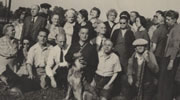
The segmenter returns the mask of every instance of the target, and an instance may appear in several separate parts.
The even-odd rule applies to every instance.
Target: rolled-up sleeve
[[[52,68],[53,67],[55,63],[54,52],[55,51],[51,50],[48,57],[47,65],[45,69],[46,70],[46,74],[50,77],[54,75]]]

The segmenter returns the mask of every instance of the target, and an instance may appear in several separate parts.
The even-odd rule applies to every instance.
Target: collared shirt
[[[111,28],[113,28],[114,24],[113,22],[109,21],[108,22]]]
[[[35,23],[38,17],[38,16],[33,17],[33,15],[31,21],[33,21],[33,23]],[[33,20],[34,17],[34,22]]]
[[[107,77],[108,76],[113,76],[113,74],[121,71],[121,67],[119,58],[118,57],[115,53],[111,53],[110,55],[106,56],[105,56],[103,51],[101,51],[98,53],[99,61],[99,62],[96,73],[99,75]]]
[[[151,40],[155,30],[157,29],[157,25],[152,25],[149,29],[148,33],[150,40]]]
[[[126,29],[122,30],[124,29],[121,29],[122,35],[122,37],[124,37],[127,30]]]
[[[6,70],[6,66],[9,65],[9,67],[13,67],[14,65],[15,55],[17,54],[18,48],[18,41],[15,40],[17,39],[13,39],[10,41],[5,37],[7,36],[4,36],[0,38],[0,74],[1,74]]]
[[[107,39],[104,37],[97,36],[96,40],[96,44],[99,46],[102,44],[104,44],[104,41]],[[101,44],[101,42],[102,42],[102,43]]]
[[[65,61],[65,56],[68,50],[68,48],[64,48],[63,51],[63,62],[60,63],[60,60],[61,53],[60,53],[62,49],[57,45],[51,49],[49,53],[48,62],[47,60],[46,72],[48,76],[53,76],[54,74],[53,69],[52,68],[58,64],[59,64],[59,62],[61,67],[61,64],[67,64],[66,59]]]
[[[49,52],[52,47],[52,46],[47,44],[47,46],[43,48],[38,44],[40,43],[36,43],[35,45],[31,47],[28,53],[27,59],[26,63],[29,64],[33,65],[31,66],[40,67],[45,67],[47,62],[47,57],[48,59]]]
[[[174,26],[170,31],[168,35],[168,38],[165,51],[165,57],[171,57],[169,58],[173,60],[177,57],[180,57],[180,24],[178,24],[174,25]]]

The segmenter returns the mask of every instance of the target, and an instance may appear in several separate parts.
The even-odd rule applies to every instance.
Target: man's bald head
[[[32,5],[31,8],[31,15],[34,17],[38,15],[40,8],[38,5]]]
[[[60,33],[56,35],[56,42],[59,47],[62,48],[65,46],[66,42],[66,35],[62,33]]]
[[[97,30],[99,34],[103,34],[103,36],[106,32],[106,25],[102,22],[98,24],[97,29]]]

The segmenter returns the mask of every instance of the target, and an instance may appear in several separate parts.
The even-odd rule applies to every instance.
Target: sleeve
[[[151,70],[155,73],[159,72],[159,67],[157,63],[156,59],[153,53],[151,52],[149,52],[149,60],[148,65]]]
[[[46,74],[50,77],[54,75],[52,68],[53,67],[55,62],[54,57],[54,52],[55,51],[51,50],[48,57],[47,65],[45,69],[46,70]]]
[[[154,31],[153,34],[151,42],[152,40],[152,42],[157,44],[158,40],[159,36],[158,38],[159,34],[159,31]]]
[[[115,56],[115,60],[114,69],[114,73],[121,72],[122,70],[120,63],[120,61],[118,57],[119,56]]]
[[[26,63],[32,65],[33,65],[34,61],[34,50],[31,48],[28,53],[27,59]]]
[[[173,43],[173,47],[170,59],[173,60],[175,59],[177,55],[180,51],[180,39],[179,32],[174,33],[177,35],[174,36]]]
[[[127,69],[127,74],[128,76],[132,76],[133,72],[133,57],[135,56],[135,52],[131,57],[130,59],[129,57]]]

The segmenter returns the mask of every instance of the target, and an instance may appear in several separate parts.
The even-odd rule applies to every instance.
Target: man
[[[99,25],[98,23],[97,30],[97,37],[93,39],[89,42],[93,43],[91,44],[95,46],[97,51],[100,51],[102,47],[104,42],[106,39],[105,35],[106,33],[106,25],[104,23],[100,23]]]
[[[49,14],[49,10],[51,7],[51,5],[47,3],[43,3],[39,6],[41,7],[41,12],[38,14],[48,20],[50,16]]]
[[[109,100],[111,96],[111,94],[113,83],[115,80],[118,74],[121,70],[121,67],[120,62],[118,56],[114,53],[112,51],[113,43],[108,39],[106,40],[105,40],[102,51],[101,50],[98,54],[99,59],[99,63],[97,68],[95,78],[94,78],[96,85],[95,87],[97,90],[98,95],[101,97],[101,100]]]
[[[37,41],[37,36],[40,29],[45,27],[46,25],[46,19],[40,16],[38,16],[38,15],[40,8],[38,5],[33,5],[31,8],[31,16],[29,16],[25,18],[23,27],[22,32],[22,38],[27,37],[29,37],[31,40],[32,44],[35,44]]]
[[[57,83],[59,87],[59,82],[63,84],[60,84],[63,88],[63,86],[66,87],[67,83],[67,79],[66,81],[67,76],[67,72],[68,64],[65,59],[66,58],[64,58],[67,52],[68,48],[68,46],[66,44],[66,37],[65,33],[60,33],[56,35],[56,41],[57,45],[51,49],[50,53],[49,54],[48,60],[46,68],[46,72],[49,77],[50,77],[51,81],[51,86],[55,88],[57,85]]]
[[[154,15],[152,21],[152,25],[149,27],[148,32],[148,34],[151,42],[151,40],[155,30],[157,29],[158,23],[158,19],[157,15]]]
[[[161,66],[161,70],[159,82],[159,88],[160,86],[158,93],[158,100],[172,100],[174,96],[174,84],[175,74],[176,76],[176,80],[179,80],[178,75],[179,77],[179,71],[177,71],[177,68],[179,69],[180,57],[180,38],[180,25],[177,24],[177,21],[179,17],[179,13],[175,11],[171,10],[168,10],[166,14],[166,22],[169,28],[168,38],[167,41],[165,49],[164,58],[163,56],[162,61],[160,65]],[[179,86],[178,84],[177,87]],[[177,72],[177,75],[176,73]],[[179,93],[178,94],[179,96]]]
[[[31,50],[29,50],[26,63],[27,63],[27,67],[29,75],[30,80],[31,79],[35,78],[39,81],[40,79],[40,84],[41,88],[46,88],[46,84],[45,77],[46,79],[45,67],[47,63],[47,59],[49,54],[49,50],[53,47],[51,45],[47,44],[47,39],[49,32],[47,29],[40,29],[38,36],[38,42],[29,49]]]
[[[115,22],[117,15],[117,11],[114,9],[110,9],[107,13],[106,15],[108,20],[109,21],[104,22],[105,24],[107,29],[106,34],[105,33],[106,38],[110,38],[112,30],[116,23]]]
[[[86,27],[81,27],[80,32],[79,30],[79,35],[80,39],[79,42],[77,42],[71,45],[71,46],[68,52],[65,57],[65,60],[72,65],[74,63],[75,59],[79,57],[83,57],[83,59],[87,62],[86,67],[84,70],[84,75],[85,79],[88,83],[92,83],[91,82],[94,76],[95,72],[95,71],[97,68],[98,61],[98,57],[97,52],[95,47],[91,45],[88,41],[88,35],[89,29]]]
[[[6,75],[4,76],[3,73],[8,70],[11,70],[12,73],[14,70],[14,68],[16,57],[18,50],[18,41],[14,38],[15,34],[15,29],[13,25],[11,24],[6,24],[3,28],[3,32],[4,36],[0,38],[0,79],[6,83],[7,79],[4,77],[7,77]],[[12,77],[14,76],[9,76]]]
[[[133,87],[131,91],[131,92],[133,91],[134,92],[135,100],[152,100],[152,99],[155,94],[155,87],[154,82],[155,76],[154,78],[154,73],[157,73],[159,69],[154,55],[150,52],[147,49],[148,41],[144,39],[138,39],[134,41],[133,44],[135,47],[135,52],[129,60],[128,63],[128,68],[127,72],[128,78],[128,83]]]
[[[165,24],[165,14],[161,11],[156,11],[156,15],[155,15],[157,18],[157,28],[153,33],[151,41],[152,43],[152,47],[151,49],[154,53],[156,57],[156,59],[158,63],[158,65],[159,65],[162,58],[164,54],[164,50],[166,45],[167,36],[168,30],[166,25]]]

